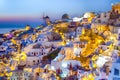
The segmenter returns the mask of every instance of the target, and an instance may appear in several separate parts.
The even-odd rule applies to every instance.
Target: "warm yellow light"
[[[16,44],[17,43],[16,40],[12,39],[11,42],[12,40],[13,44]]]
[[[57,32],[58,32],[58,30],[54,31]]]
[[[97,64],[94,63],[93,66],[93,68],[97,68]]]
[[[87,77],[85,77],[81,80],[88,80]]]
[[[92,57],[92,61],[94,61],[99,57],[95,55]]]
[[[93,74],[89,74],[88,77],[89,80],[94,80],[94,78]]]
[[[25,52],[22,52],[20,56],[20,59],[24,61],[24,59],[25,61],[27,57]]]
[[[30,26],[26,26],[25,30],[30,30]]]
[[[101,40],[98,40],[98,43],[101,43]]]
[[[82,34],[85,34],[85,29],[83,27],[82,32]]]
[[[6,72],[5,75],[9,77],[11,77],[13,73],[11,71],[10,73]]]
[[[31,72],[32,72],[32,69],[30,68],[24,68],[24,71]]]
[[[61,31],[60,34],[61,35],[62,35]]]
[[[113,40],[114,38],[115,37],[111,36],[110,39]]]

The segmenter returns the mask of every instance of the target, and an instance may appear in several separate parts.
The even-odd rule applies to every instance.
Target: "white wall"
[[[28,77],[32,74],[28,72],[25,72],[21,71],[23,72],[16,71],[15,73],[14,71],[12,77],[10,77],[10,80],[18,80],[21,76],[22,79],[19,80],[26,80],[24,79],[29,80],[30,80],[30,77]]]
[[[46,37],[42,38],[38,38],[38,42],[47,42],[48,40],[48,38]]]
[[[28,52],[27,55],[28,55],[26,61],[26,65],[30,65],[30,66],[34,65],[38,63],[38,59],[40,63],[41,59],[42,61],[43,56],[47,55],[49,52],[50,48],[46,49],[43,49],[43,51],[42,53],[42,49],[30,49],[32,50]],[[35,55],[34,54],[34,53],[39,53]],[[35,62],[36,63],[33,62],[34,60]]]
[[[82,27],[77,27],[76,31],[77,35],[78,35],[82,34]]]
[[[39,61],[40,62],[42,58],[40,57],[27,57],[26,64],[27,66],[31,65],[30,66],[38,64],[38,59]],[[33,62],[34,60],[35,62],[36,63]]]

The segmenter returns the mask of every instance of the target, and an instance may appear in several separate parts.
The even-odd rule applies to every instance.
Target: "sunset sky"
[[[111,9],[111,5],[113,2],[113,4],[117,2],[120,2],[120,0],[0,0],[0,18],[23,18],[28,17],[29,19],[29,17],[33,18],[38,17],[42,17],[43,13],[47,14],[48,15],[53,18],[57,18],[61,17],[62,14],[67,13],[71,16],[79,16],[85,12],[97,12],[101,11],[99,12],[107,11]]]

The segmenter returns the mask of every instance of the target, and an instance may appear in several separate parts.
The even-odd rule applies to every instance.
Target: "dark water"
[[[5,33],[11,31],[13,29],[20,29],[25,28],[26,25],[29,25],[34,28],[35,27],[39,26],[44,24],[44,21],[40,20],[42,21],[37,20],[39,21],[0,21],[0,34],[3,33]]]
[[[32,27],[36,27],[42,24],[44,22],[42,21],[0,21],[0,28],[24,28],[26,25],[30,25]]]

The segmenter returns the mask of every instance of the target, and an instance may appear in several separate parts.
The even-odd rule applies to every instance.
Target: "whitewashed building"
[[[82,31],[83,27],[77,27],[76,32],[76,36],[80,36],[82,33]]]
[[[48,40],[48,36],[44,34],[40,34],[38,37],[37,41],[40,42],[47,42]]]
[[[59,61],[61,62],[56,61],[52,61],[50,67],[52,70],[56,71],[57,69],[61,69],[62,71],[61,77],[64,78],[68,76],[69,74],[70,76],[70,69],[69,71],[68,67],[71,63],[72,67],[73,67],[77,65],[81,66],[79,65],[81,65],[79,61],[73,60],[69,60],[65,61]]]
[[[110,12],[106,13],[101,13],[97,18],[95,22],[98,23],[107,23],[110,17]]]
[[[23,71],[15,71],[14,73],[13,71],[12,77],[11,75],[10,80],[33,80],[32,77],[32,73]]]
[[[45,44],[35,43],[35,44],[30,46],[32,46],[30,49],[28,48],[25,49],[29,49],[25,52],[27,53],[26,66],[30,66],[37,65],[41,62],[42,58],[47,55],[51,52],[55,50],[57,48],[55,46],[51,44],[52,45],[48,44],[49,45]]]
[[[50,51],[51,48],[43,49],[45,48],[41,49],[31,49],[27,54],[26,65],[29,66],[35,65],[39,64],[43,57],[43,56],[47,55]]]

